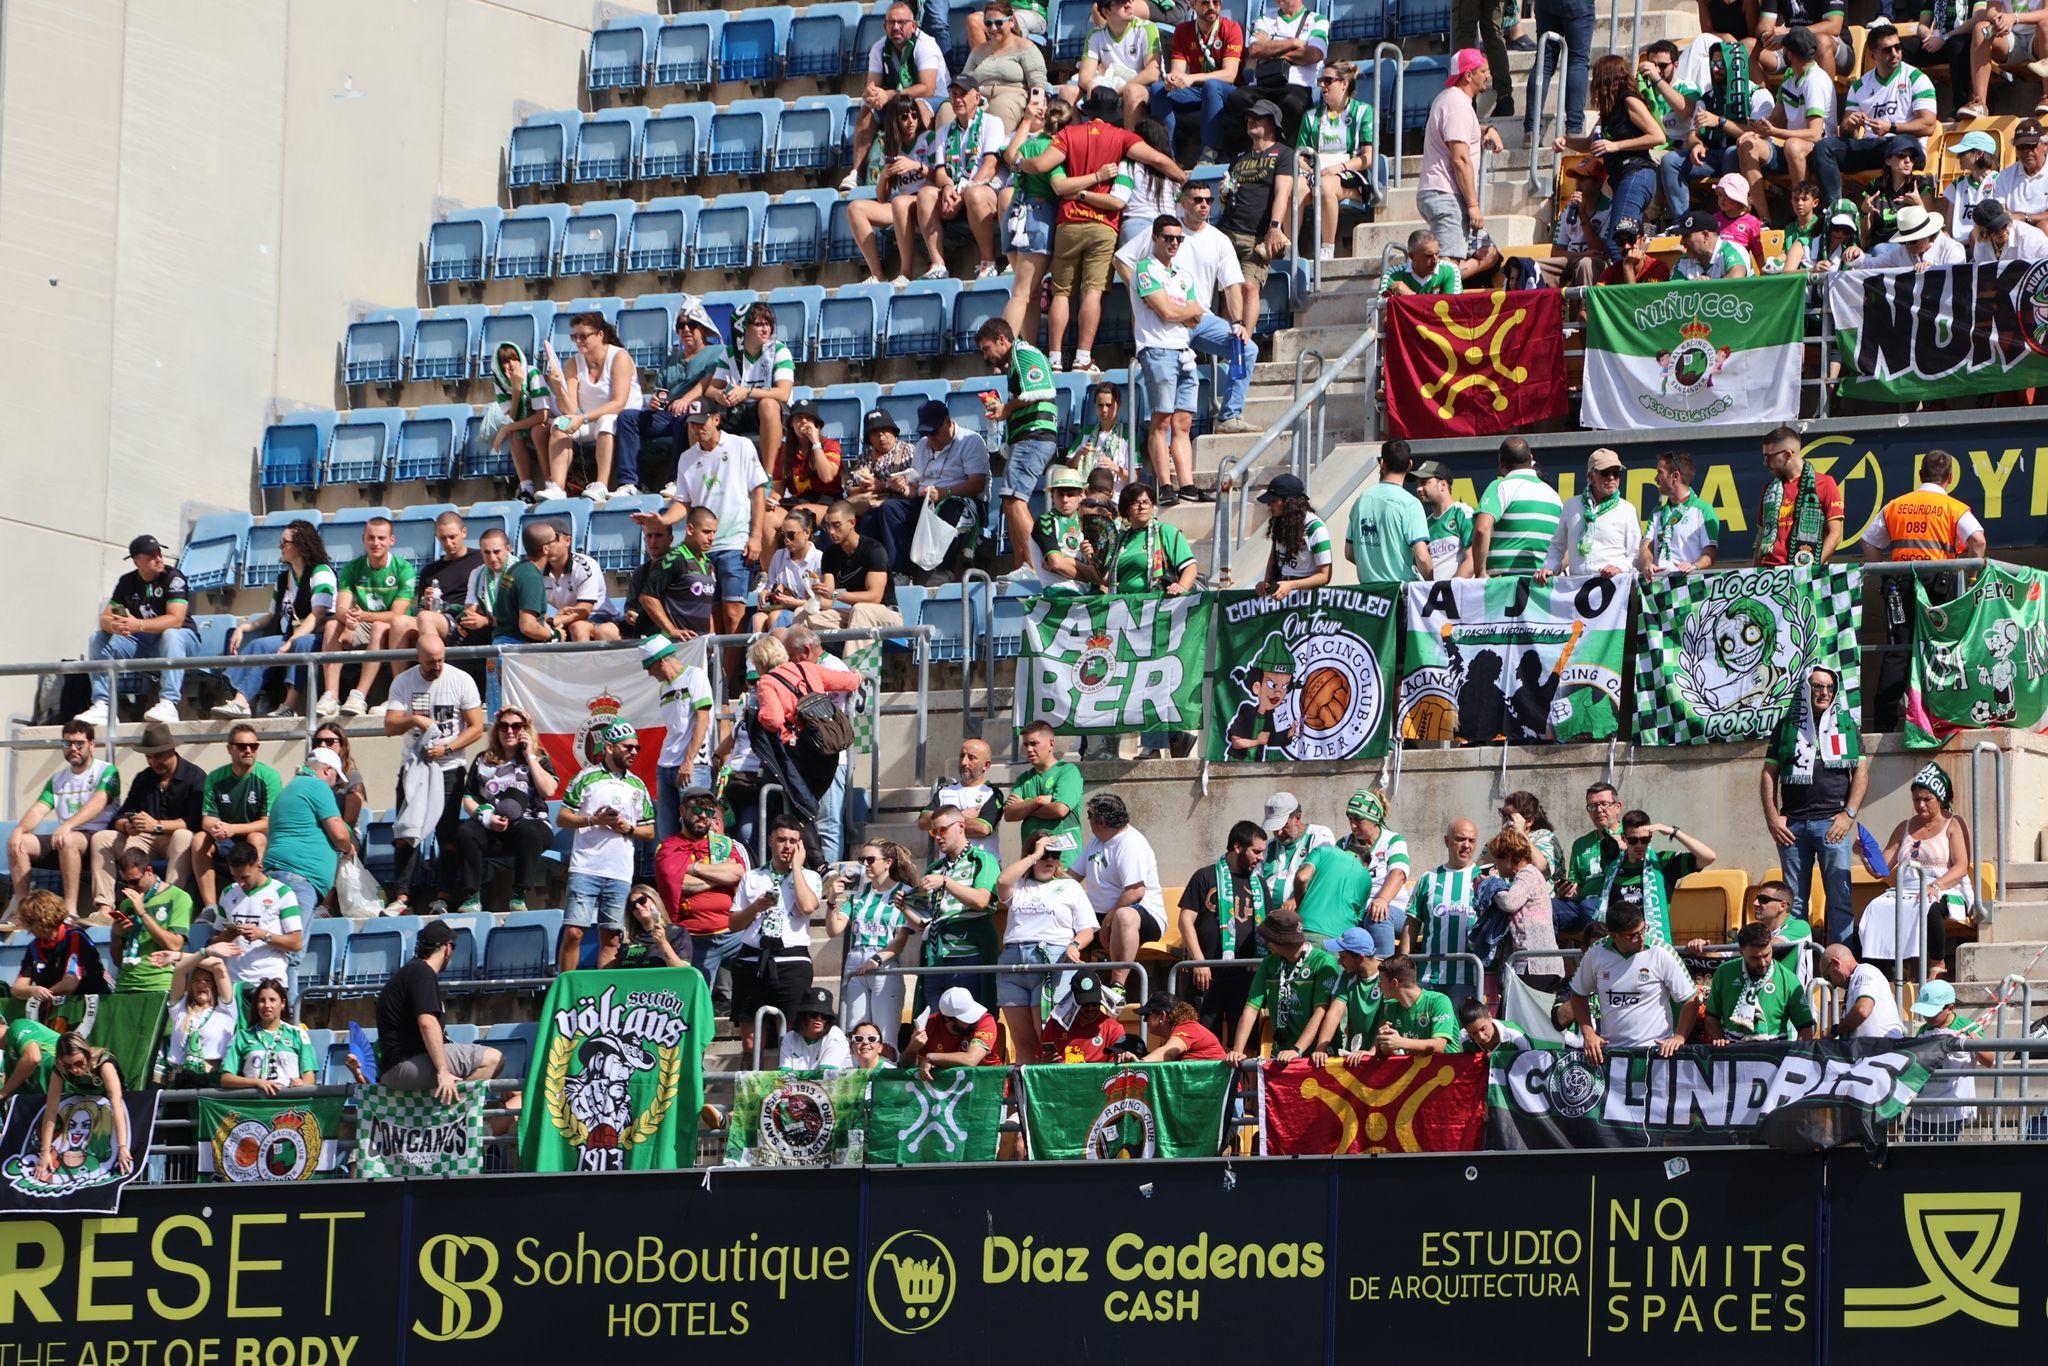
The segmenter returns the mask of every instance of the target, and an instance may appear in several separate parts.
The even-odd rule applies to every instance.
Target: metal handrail
[[[1524,125],[1529,135],[1528,148],[1530,163],[1527,187],[1531,195],[1546,196],[1555,192],[1561,167],[1561,155],[1553,150],[1550,189],[1543,188],[1539,172],[1545,117],[1543,106],[1550,93],[1552,79],[1556,82],[1554,120],[1557,136],[1566,134],[1566,71],[1570,58],[1569,45],[1563,34],[1555,31],[1546,31],[1540,36],[1534,71],[1536,92]],[[1545,55],[1553,43],[1559,52],[1554,68],[1545,64]]]
[[[1970,810],[1971,830],[1977,847],[1973,848],[1973,858],[1982,843],[1980,767],[1978,761],[1980,755],[1989,754],[1992,758],[1993,782],[1993,815],[1996,828],[1993,897],[1979,897],[1979,910],[1987,923],[1995,919],[1997,903],[2005,899],[2007,888],[2007,822],[2005,816],[2005,752],[1991,741],[1978,741],[1972,748],[1970,756]],[[1976,870],[1972,867],[1971,876],[1975,878]]]
[[[1142,1002],[1149,994],[1149,972],[1145,964],[1136,961],[1084,962],[1077,963],[1063,961],[1050,964],[951,964],[878,967],[863,971],[862,975],[877,977],[955,976],[960,975],[995,975],[1008,973],[1045,975],[1091,971],[1098,973],[1113,971],[1135,971],[1139,985],[1135,1000]],[[1131,993],[1126,992],[1126,1001],[1132,1000]]]
[[[983,640],[984,710],[980,721],[973,716],[968,680],[971,662],[963,658],[962,701],[963,732],[976,736],[980,734],[982,722],[994,720],[995,670],[995,637],[993,623],[997,590],[994,579],[986,570],[969,568],[962,573],[961,581],[963,612],[962,629],[963,637],[971,634],[972,630],[968,607],[973,580],[979,579],[986,589],[982,636]]]

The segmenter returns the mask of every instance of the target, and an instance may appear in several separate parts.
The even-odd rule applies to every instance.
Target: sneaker
[[[1155,506],[1160,509],[1164,509],[1177,505],[1181,500],[1181,495],[1174,485],[1160,485],[1155,494]]]
[[[214,717],[227,719],[238,718],[246,718],[252,715],[251,709],[247,702],[238,698],[234,698],[213,708],[211,713]]]
[[[639,493],[637,486],[631,482],[626,482],[610,492],[612,497],[619,498],[636,497]]]
[[[851,193],[859,188],[860,180],[860,174],[859,167],[849,171],[839,184],[838,189],[843,193]]]
[[[1251,434],[1259,430],[1255,425],[1239,416],[1226,419],[1219,423],[1215,430],[1220,434]]]
[[[108,724],[109,714],[108,704],[101,700],[95,700],[86,709],[75,716],[74,720],[98,727],[104,727]]]
[[[523,897],[515,896],[508,902],[508,911],[515,914],[524,914],[528,909],[528,905]]]
[[[677,485],[671,480],[660,490],[660,497],[667,502],[673,502],[678,501]]]
[[[1536,51],[1537,43],[1535,39],[1527,35],[1523,35],[1508,40],[1507,45],[1510,51],[1525,52]]]
[[[950,278],[946,266],[942,263],[936,263],[920,277],[922,280],[931,281],[941,280]]]
[[[351,716],[362,716],[367,712],[368,708],[367,698],[361,689],[353,689],[339,708],[343,714]]]
[[[290,720],[299,719],[299,714],[296,709],[286,704],[281,703],[263,714],[268,719]]]
[[[535,487],[531,479],[520,481],[516,493],[516,498],[529,503],[535,502]]]
[[[994,262],[984,261],[979,266],[974,277],[976,282],[993,278],[999,273]]]
[[[1335,248],[1333,244],[1319,244],[1317,251],[1317,260],[1327,262],[1335,259]]]
[[[1035,588],[1043,585],[1042,575],[1028,564],[1011,571],[996,578],[994,582],[999,589],[1021,586]]]
[[[911,283],[907,275],[899,274],[888,282],[891,288],[898,289],[906,288]]]
[[[340,706],[337,697],[332,692],[321,694],[313,711],[316,719],[331,719],[339,713]]]
[[[169,725],[177,724],[180,719],[179,706],[177,702],[167,699],[159,701],[143,713],[144,721],[157,721]]]
[[[562,487],[553,483],[548,483],[535,492],[535,502],[545,502],[565,499],[569,496]]]
[[[1082,372],[1092,381],[1099,381],[1105,373],[1099,363],[1091,359],[1084,364],[1080,364],[1077,357],[1077,364]]]
[[[1063,371],[1063,358],[1060,352],[1056,350],[1046,353],[1051,371],[1058,373]]]
[[[472,895],[465,898],[458,906],[457,913],[465,914],[478,912],[482,910],[480,896]]]
[[[1180,494],[1182,501],[1194,503],[1212,503],[1216,501],[1214,492],[1205,490],[1194,484],[1186,484],[1181,487]]]
[[[602,507],[612,495],[602,482],[594,482],[585,486],[583,490],[583,496],[590,500],[595,506]]]

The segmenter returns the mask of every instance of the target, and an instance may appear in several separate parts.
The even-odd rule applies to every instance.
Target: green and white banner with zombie
[[[1229,715],[1228,725],[1209,727],[1208,756],[1213,761],[1376,759],[1386,752],[1390,730],[1398,587],[1390,585],[1311,589],[1278,600],[1249,592],[1217,594],[1217,646],[1211,686],[1218,719]]]
[[[1043,720],[1067,735],[1117,735],[1150,731],[1192,731],[1201,728],[1203,686],[1211,612],[1207,594],[1139,595],[1040,598],[1025,617],[1015,716],[1018,728]]]
[[[1641,582],[1643,645],[1637,657],[1633,737],[1637,743],[1668,745],[1767,738],[1800,695],[1807,672],[1818,665],[1834,669],[1844,680],[1843,704],[1854,713],[1859,703],[1862,572],[1854,566],[1798,566],[1675,575]]]
[[[1403,736],[1424,741],[1461,740],[1472,744],[1599,740],[1617,733],[1632,575],[1559,577],[1544,585],[1522,576],[1409,584],[1400,717]]]
[[[1919,584],[1919,615],[1905,716],[1906,744],[1920,748],[1937,747],[1962,729],[2000,727],[2048,732],[2048,576],[2039,571],[1994,565],[1988,566],[1968,592],[1946,604],[1932,605]]]

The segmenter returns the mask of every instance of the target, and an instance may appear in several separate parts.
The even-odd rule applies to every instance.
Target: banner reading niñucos
[[[1211,612],[1208,594],[1176,596],[1043,597],[1033,605],[1024,623],[1024,651],[1016,697],[1016,723],[1020,728],[1042,719],[1061,734],[1117,735],[1142,731],[1191,731],[1201,726],[1202,690]]]
[[[1867,271],[1835,275],[1827,294],[1842,366],[1842,396],[1907,402],[1965,394],[2010,391],[2048,384],[2048,262],[1977,262],[1921,271]]]

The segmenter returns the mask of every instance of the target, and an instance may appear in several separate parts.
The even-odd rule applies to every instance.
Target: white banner
[[[626,720],[640,732],[641,751],[634,769],[652,789],[657,779],[656,766],[666,729],[660,710],[660,683],[642,667],[640,652],[631,648],[600,651],[503,656],[500,665],[503,703],[526,711],[561,780],[599,761],[591,739],[615,720]],[[701,639],[677,642],[677,659],[686,667],[704,667],[706,648]]]

